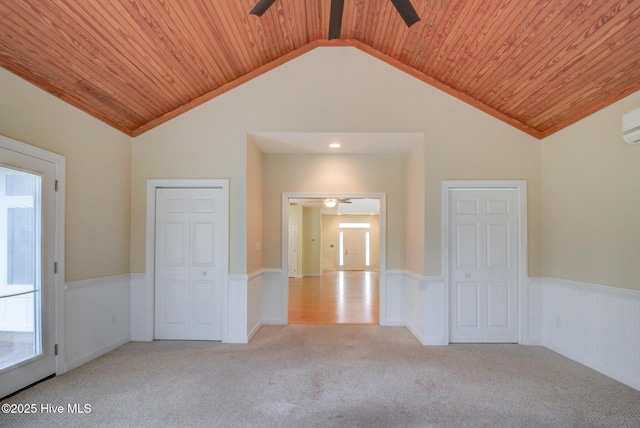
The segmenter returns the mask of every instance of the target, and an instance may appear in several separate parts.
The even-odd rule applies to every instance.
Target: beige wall
[[[247,140],[247,199],[246,203],[247,223],[247,273],[254,272],[262,268],[262,208],[263,204],[262,195],[262,153],[248,137]]]
[[[623,141],[621,131],[621,114],[640,106],[640,91],[542,141],[543,212],[543,275],[551,277],[640,290],[640,225],[640,146],[629,145]]]
[[[426,144],[426,216],[425,220],[426,270],[426,275],[441,275],[442,226],[441,219],[441,186],[443,180],[526,180],[528,188],[527,214],[528,226],[528,275],[538,277],[541,273],[541,203],[540,142],[521,133],[515,135],[509,130],[500,130],[485,126],[491,122],[479,121],[473,122],[476,126],[466,126],[470,120],[462,114],[452,114],[450,119],[443,118],[443,126],[436,128],[427,135]],[[447,135],[447,121],[449,129],[459,128]]]
[[[66,155],[68,164],[67,256],[69,280],[127,272],[145,272],[146,180],[153,178],[226,178],[230,180],[230,273],[241,273],[261,267],[254,249],[260,232],[253,219],[248,220],[248,192],[256,192],[255,182],[258,172],[249,172],[248,168],[258,165],[255,153],[251,156],[247,143],[247,132],[291,131],[300,132],[425,132],[425,242],[409,243],[407,234],[421,229],[420,210],[400,213],[389,212],[388,268],[421,270],[420,250],[405,257],[407,252],[425,245],[424,274],[441,274],[440,182],[444,179],[526,179],[529,184],[529,274],[540,275],[540,145],[538,141],[438,90],[354,48],[331,47],[315,49],[132,140],[120,133],[4,71],[0,74],[3,100],[0,133]],[[328,178],[320,187],[335,191],[385,191],[375,177],[367,186],[356,181],[361,177],[347,175],[339,166],[345,159],[333,159],[334,165],[323,173]],[[262,267],[280,267],[279,236],[280,222],[264,211],[262,238]],[[390,194],[389,206],[396,205],[398,197],[406,208],[405,192],[415,190],[405,180],[407,163],[394,158],[389,162],[378,162],[377,168],[403,188]],[[298,189],[310,190],[303,173],[294,170],[294,175],[302,178]],[[411,177],[420,177],[420,170],[410,166]],[[274,232],[278,236],[275,245],[267,241]],[[324,164],[311,166],[314,172],[330,165]],[[123,248],[130,235],[130,251]],[[269,206],[263,186],[264,207]]]
[[[406,269],[411,272],[423,275],[426,273],[426,254],[425,219],[426,207],[425,203],[426,191],[425,187],[426,183],[426,158],[424,140],[416,143],[407,158],[407,163],[406,170],[407,178],[406,183],[407,187],[406,222]]]
[[[404,269],[405,223],[405,177],[404,168],[406,161],[406,155],[298,155],[264,154],[264,211],[265,267],[277,268],[281,266],[280,254],[281,248],[281,219],[280,206],[271,202],[280,200],[282,193],[289,192],[303,192],[333,194],[346,193],[387,193],[387,269]]]
[[[404,206],[405,212],[389,212],[389,267],[433,275],[441,274],[441,180],[466,179],[524,179],[528,182],[529,276],[543,275],[640,290],[637,257],[640,228],[634,225],[639,215],[640,149],[624,143],[620,136],[620,115],[640,105],[640,93],[636,93],[541,142],[353,48],[318,48],[136,138],[130,138],[0,68],[0,134],[65,156],[67,161],[66,241],[67,281],[133,272],[145,272],[146,180],[150,178],[229,178],[231,183],[231,273],[241,273],[265,267],[280,267],[279,191],[378,192],[390,187],[389,205]],[[293,161],[285,155],[261,155],[247,140],[248,131],[345,132],[424,132],[424,146],[416,147],[408,159],[362,160],[346,157],[301,157]],[[263,177],[273,180],[272,184],[257,185]],[[261,242],[262,254],[255,250],[256,242]]]
[[[132,225],[131,266],[133,272],[144,272],[145,185],[147,178],[229,178],[231,182],[231,273],[244,273],[248,267],[247,228],[247,132],[422,132],[426,134],[425,149],[425,274],[438,275],[441,271],[441,209],[440,205],[441,181],[446,179],[526,179],[529,184],[529,258],[530,274],[540,274],[540,145],[537,140],[442,92],[354,48],[327,47],[315,49],[134,139],[132,163]],[[282,175],[301,180],[292,185],[278,185],[279,190],[376,191],[384,191],[385,185],[394,187],[388,205],[406,207],[405,161],[391,157],[388,162],[376,161],[373,171],[360,171],[350,175],[344,167],[350,163],[344,158],[322,158],[320,162],[310,160],[305,167],[288,166],[292,169]],[[281,268],[280,233],[279,207],[278,190],[263,188],[264,205],[263,238],[263,268]],[[408,266],[405,212],[390,211],[388,219],[388,268],[404,269]],[[412,269],[420,270],[422,255],[410,262]],[[275,160],[265,153],[264,164],[273,170]],[[367,185],[361,182],[362,173],[372,177]],[[413,213],[410,221],[420,221],[420,215]],[[411,177],[420,176],[415,169]]]
[[[66,157],[66,217],[65,221],[66,265],[66,280],[71,281],[129,273],[130,204],[131,138],[8,72],[0,67],[0,134]]]
[[[339,230],[339,223],[371,223],[371,238],[370,247],[371,263],[367,270],[379,270],[379,257],[380,253],[379,248],[380,224],[378,215],[322,215],[322,261],[323,271],[334,271],[338,269],[338,260],[339,242],[338,238]]]

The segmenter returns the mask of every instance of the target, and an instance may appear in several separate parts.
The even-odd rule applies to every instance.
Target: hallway
[[[322,276],[297,278],[289,278],[289,323],[294,324],[379,324],[379,272],[363,271],[333,271],[323,273]]]

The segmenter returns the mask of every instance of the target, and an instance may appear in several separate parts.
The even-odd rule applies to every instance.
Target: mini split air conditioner
[[[640,107],[627,113],[622,115],[622,127],[623,137],[626,142],[630,144],[640,144]]]

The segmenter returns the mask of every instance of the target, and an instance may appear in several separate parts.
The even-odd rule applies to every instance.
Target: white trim
[[[636,299],[640,300],[640,290],[635,290],[610,286],[596,284],[549,277],[531,277],[530,280],[540,281],[548,285],[554,285],[572,288],[578,290],[610,296],[615,296],[625,298]]]
[[[446,291],[445,302],[445,307],[443,311],[443,325],[446,326],[445,339],[448,344],[450,331],[449,322],[450,289],[449,278],[449,246],[448,242],[449,224],[449,199],[450,189],[512,189],[517,190],[519,203],[518,226],[518,343],[527,345],[528,329],[528,318],[527,311],[528,305],[526,287],[528,279],[527,206],[527,182],[522,180],[448,180],[442,182],[442,272]]]
[[[379,314],[386,314],[386,302],[384,297],[386,294],[386,250],[387,246],[386,241],[386,193],[350,193],[338,194],[330,192],[319,193],[299,192],[283,192],[281,202],[281,237],[282,241],[281,252],[282,271],[287,273],[288,261],[288,236],[289,214],[289,199],[302,199],[317,198],[356,199],[360,198],[369,199],[380,199],[380,204],[379,221],[380,225],[379,238],[379,271],[380,275],[379,292]],[[288,324],[288,276],[283,277],[282,296],[282,319]],[[383,325],[382,315],[379,323]]]
[[[41,149],[13,139],[0,135],[0,147],[53,163],[55,167],[55,178],[58,183],[58,189],[55,195],[55,253],[54,257],[57,262],[58,272],[55,276],[55,293],[56,297],[55,308],[55,341],[58,345],[58,354],[56,360],[56,374],[60,375],[66,372],[65,357],[65,277],[65,237],[66,161],[64,156]]]
[[[222,334],[222,342],[227,340],[229,329],[229,290],[228,286],[229,280],[229,179],[147,179],[146,229],[146,259],[145,263],[146,279],[146,306],[145,310],[147,330],[152,337],[145,338],[150,341],[154,339],[154,312],[155,256],[155,236],[156,218],[155,214],[156,204],[156,189],[161,188],[223,188],[223,201],[226,208],[223,212],[227,232],[224,236],[223,248],[227,248],[223,263],[227,268],[223,275]]]
[[[640,367],[637,362],[640,351],[640,336],[636,327],[640,324],[640,291],[555,278],[533,277],[529,280],[530,294],[535,297],[530,300],[532,341],[640,391]]]
[[[131,282],[131,274],[120,274],[122,275],[117,275],[101,277],[90,279],[80,280],[68,282],[65,285],[65,290],[87,287],[101,286],[116,282]]]
[[[279,274],[282,272],[281,269],[275,268],[262,268],[247,274],[247,279],[250,280],[256,277],[261,276],[264,274],[274,273],[275,274]]]

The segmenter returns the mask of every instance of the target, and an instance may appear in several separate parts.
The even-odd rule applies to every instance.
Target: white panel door
[[[55,340],[55,276],[54,272],[56,209],[55,187],[56,165],[52,162],[0,147],[0,260],[0,361],[0,398],[56,373]]]
[[[225,229],[224,222],[223,190],[218,188],[158,188],[156,196],[156,253],[155,276],[155,339],[190,340],[222,340],[222,312],[224,271],[227,267],[222,264],[224,252],[228,250],[223,246]]]
[[[449,234],[450,264],[449,269],[451,293],[450,328],[450,342],[517,343],[518,233],[518,195],[516,189],[450,189]]]
[[[344,263],[342,267],[345,270],[365,270],[365,230],[361,229],[342,229],[343,237],[343,246],[342,250],[343,254],[343,261]]]

